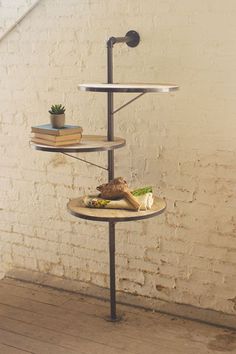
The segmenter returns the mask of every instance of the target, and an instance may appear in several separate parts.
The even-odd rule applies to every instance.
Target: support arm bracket
[[[142,92],[142,93],[138,95],[121,106],[112,112],[113,115],[122,109],[127,106],[131,103],[133,102],[145,94],[147,92]]]
[[[67,156],[71,157],[78,160],[91,165],[94,166],[95,166],[101,169],[108,171],[108,168],[106,168],[97,164],[91,162],[84,159],[79,158],[70,154],[63,152],[61,153]]]

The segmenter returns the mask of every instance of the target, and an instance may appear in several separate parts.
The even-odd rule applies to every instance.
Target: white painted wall
[[[116,152],[116,174],[125,176],[132,187],[152,184],[157,194],[166,198],[168,206],[165,215],[143,222],[127,223],[117,225],[117,284],[119,289],[130,293],[208,308],[233,314],[236,310],[236,277],[235,273],[236,253],[235,154],[236,40],[236,3],[232,0],[225,2],[218,0],[179,1],[169,0],[79,0],[42,0],[41,4],[0,45],[0,154],[1,211],[0,224],[1,265],[5,272],[11,268],[24,268],[93,283],[102,286],[108,286],[108,252],[107,225],[79,220],[67,213],[66,206],[68,199],[93,191],[97,185],[106,180],[106,174],[94,168],[60,155],[34,151],[29,148],[30,126],[47,122],[49,105],[60,102],[67,106],[67,122],[82,124],[85,133],[106,133],[106,94],[81,93],[77,89],[77,83],[106,81],[106,39],[112,35],[122,36],[130,29],[136,29],[141,35],[141,43],[135,50],[119,44],[114,49],[114,77],[116,82],[168,82],[180,84],[181,89],[178,93],[167,95],[147,94],[115,117],[116,135],[127,138],[127,147]],[[22,3],[14,0],[15,7],[7,7],[8,1],[0,0],[0,19],[8,23]],[[106,164],[106,154],[79,155],[102,164]],[[117,106],[133,96],[121,94],[114,99]]]

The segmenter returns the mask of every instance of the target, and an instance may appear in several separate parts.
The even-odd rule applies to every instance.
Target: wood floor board
[[[156,353],[156,343],[158,343],[158,347],[164,351],[166,347],[166,343],[168,343],[168,347],[173,349],[177,353],[182,353],[176,347],[182,348],[186,339],[191,336],[191,327],[186,326],[185,321],[177,319],[174,327],[172,320],[168,317],[166,321],[161,320],[161,323],[154,317],[152,321],[144,315],[141,320],[133,315],[128,317],[126,321],[114,326],[102,319],[94,318],[91,326],[91,318],[83,314],[71,316],[60,319],[43,314],[35,314],[32,322],[31,313],[23,310],[19,310],[14,314],[14,307],[7,313],[10,306],[6,306],[4,315],[0,319],[5,316],[11,316],[22,318],[33,326],[39,326],[48,331],[54,330],[58,335],[65,334],[70,335],[81,341],[88,340],[120,349],[127,350],[131,353],[143,353],[148,345],[149,353]],[[196,348],[203,353],[210,353],[209,351],[205,351],[204,347],[206,343],[206,337],[198,330],[196,333],[196,339],[188,344],[189,349]],[[0,307],[0,313],[2,316],[2,310],[3,304]],[[208,330],[208,339],[211,335],[211,331]],[[172,342],[168,342],[168,338],[172,338]],[[111,336],[106,336],[108,332]],[[195,342],[197,338],[198,343]],[[24,312],[26,313],[24,317]]]
[[[0,303],[26,309],[26,310],[34,312],[47,311],[48,314],[51,314],[57,317],[59,316],[63,316],[76,313],[78,315],[81,313],[87,314],[89,316],[102,318],[106,317],[109,312],[109,307],[102,307],[82,301],[75,303],[75,307],[71,306],[65,307],[36,301],[33,299],[25,298],[11,293],[9,294],[0,292]]]
[[[4,284],[5,284],[17,286],[21,288],[31,289],[31,290],[40,292],[40,294],[43,293],[54,295],[54,292],[57,297],[64,296],[64,292],[65,293],[69,294],[70,301],[71,300],[82,302],[80,301],[85,302],[92,305],[98,305],[100,309],[101,308],[105,307],[103,308],[109,309],[110,305],[109,304],[109,298],[106,302],[106,300],[97,299],[94,297],[82,295],[78,293],[63,290],[59,290],[55,288],[53,288],[49,286],[43,286],[38,284],[34,284],[30,282],[21,281],[9,278],[6,278],[3,280]],[[131,307],[128,305],[123,304],[119,304],[119,309],[122,311],[133,313],[139,313],[140,309],[139,308]],[[151,314],[151,311],[147,311],[147,314]],[[33,299],[32,298],[28,292],[29,298]],[[157,313],[155,314],[160,316],[162,315],[158,313]],[[23,292],[21,296],[24,296]]]
[[[139,316],[134,314],[132,315],[126,314],[127,321],[123,323],[123,328],[124,335],[127,335],[136,337],[141,335],[144,338],[152,340],[159,339],[160,335],[163,331],[168,334],[168,327],[170,334],[172,329],[177,336],[181,335],[186,332],[193,321],[187,321],[189,326],[186,326],[186,320],[175,319],[176,326],[173,329],[171,317],[166,315],[161,317],[162,321],[159,321],[160,318],[153,314],[152,318],[146,315],[145,311],[141,311]],[[100,318],[96,318],[96,316],[88,316],[76,308],[78,303],[73,304],[72,308],[65,311],[65,309],[47,305],[48,304],[43,304],[32,301],[25,301],[11,295],[5,299],[5,304],[16,306],[18,310],[23,309],[30,313],[30,319],[35,317],[37,322],[38,320],[36,314],[46,313],[47,317],[49,316],[54,317],[56,321],[63,321],[65,318],[70,323],[76,324],[79,328],[82,321],[84,328],[92,322],[100,326]],[[212,326],[203,325],[193,322],[195,327],[205,328],[206,326],[209,336]],[[102,323],[104,322],[103,328],[110,328],[110,324],[104,321],[105,315],[108,313],[104,312],[104,317],[101,317]],[[87,304],[82,303],[82,307],[87,307]],[[128,331],[125,329],[127,323],[128,325]],[[140,316],[142,313],[142,319],[140,323]]]
[[[58,326],[57,322],[49,322],[41,321],[39,325],[30,324],[32,328],[34,328],[37,333],[37,337],[45,331],[50,335],[50,339],[55,338],[59,337],[63,346],[67,346],[71,349],[75,349],[81,346],[88,354],[95,345],[97,353],[109,353],[115,351],[126,354],[141,354],[145,352],[147,346],[148,346],[150,354],[156,354],[156,343],[142,339],[139,337],[135,338],[126,336],[118,331],[108,331],[111,335],[107,337],[107,330],[106,332],[101,324],[95,333],[94,328],[89,329],[84,327],[66,328],[66,326]],[[0,321],[5,320],[4,329],[8,329],[15,328],[15,325],[22,326],[18,333],[25,335],[25,330],[29,329],[23,323],[18,324],[14,324],[11,319],[0,316]],[[158,343],[159,349],[163,350],[167,347],[166,343],[166,339],[163,339],[163,336],[159,336]],[[175,350],[178,343],[174,342],[172,348],[177,353],[181,353],[181,351]],[[26,331],[26,335],[32,336],[32,334]],[[36,338],[34,333],[32,338]],[[0,329],[2,326],[0,323]],[[53,343],[55,343],[53,339]],[[169,343],[168,347],[170,347]]]
[[[51,292],[44,292],[42,293],[39,287],[34,289],[34,290],[27,287],[22,287],[11,284],[8,285],[7,283],[2,284],[0,283],[0,300],[9,294],[9,290],[12,289],[10,293],[17,297],[22,298],[28,299],[31,301],[42,303],[55,306],[62,305],[69,301],[76,301],[76,307],[78,311],[80,310],[89,314],[103,315],[109,311],[109,303],[104,301],[94,299],[89,300],[76,294],[67,293],[67,295],[63,294],[67,292],[57,295],[54,299],[53,289],[47,289]],[[88,304],[85,308],[84,303]]]
[[[102,343],[93,338],[93,336],[88,338],[82,337],[79,331],[75,331],[73,335],[64,333],[62,330],[58,329],[58,325],[54,326],[54,329],[50,328],[50,324],[45,327],[34,324],[29,324],[25,322],[19,320],[15,320],[8,318],[4,316],[0,316],[0,329],[16,333],[23,336],[33,339],[41,341],[45,344],[52,344],[57,346],[66,350],[79,350],[83,353],[90,353],[96,346],[96,354],[109,354],[114,351],[118,353],[130,354],[126,349],[122,347],[122,350],[111,343],[110,345],[108,344]]]
[[[2,343],[0,343],[0,353],[3,354],[34,354],[34,352],[26,350],[23,350],[19,348],[6,344]]]
[[[34,289],[20,287],[16,285],[12,284],[5,284],[0,282],[0,293],[4,294],[5,293],[9,293],[9,289],[10,290],[12,291],[10,292],[16,296],[22,297],[27,299],[31,299],[39,302],[54,305],[60,305],[70,299],[69,295],[62,294],[58,295],[57,294],[49,293],[42,292],[37,289],[33,290]]]
[[[78,350],[74,351],[67,348],[63,348],[49,343],[41,342],[43,341],[33,339],[27,336],[23,336],[13,331],[9,331],[0,329],[0,343],[2,342],[10,347],[22,348],[21,349],[21,350],[31,352],[35,354],[76,354],[80,353]],[[84,353],[81,350],[81,353],[82,354],[86,354]],[[8,354],[8,352],[7,352],[3,354]]]
[[[0,354],[21,354],[25,353],[44,354],[147,354],[222,354],[226,352],[236,354],[236,332],[170,316],[153,313],[142,310],[126,311],[123,320],[119,323],[112,323],[105,321],[105,317],[109,312],[109,305],[101,301],[74,294],[69,292],[56,290],[32,284],[28,284],[13,280],[7,281],[2,280],[0,284]],[[122,310],[128,309],[127,305],[123,306]]]
[[[65,296],[65,293],[70,295],[71,296],[76,295],[74,296],[83,298],[83,296],[78,294],[74,294],[69,292],[62,289],[59,289],[53,288],[49,286],[45,286],[41,284],[38,284],[26,281],[23,281],[11,278],[5,278],[1,280],[0,285],[2,284],[6,284],[10,286],[10,285],[33,290],[38,291],[42,294],[46,293],[47,294],[52,294],[55,296]]]
[[[57,298],[60,298],[60,294],[62,299],[56,299],[54,302],[53,295],[54,289],[47,288],[46,287],[47,291],[43,290],[43,294],[42,298],[40,298],[42,286],[31,284],[23,283],[23,286],[17,285],[21,282],[17,281],[15,285],[11,279],[9,286],[13,291],[11,293],[20,298],[24,298],[37,302],[43,303],[55,306],[60,304],[67,309],[67,311],[72,310],[73,313],[76,310],[77,313],[85,313],[89,315],[96,316],[104,318],[108,314],[110,310],[109,302],[78,295],[73,293],[67,293],[70,295],[64,295],[65,291],[61,292],[62,294],[56,290]],[[128,306],[119,304],[118,307],[120,313],[139,313],[140,309],[132,308]],[[0,287],[0,303],[1,299],[5,302],[4,295],[9,293],[8,282],[4,280],[5,286]],[[146,316],[151,316],[151,312],[146,312]],[[160,317],[163,315],[156,313],[156,317]],[[15,304],[20,302],[20,299],[18,301],[14,301]],[[28,304],[33,304],[30,300]],[[36,291],[38,294],[35,295]]]

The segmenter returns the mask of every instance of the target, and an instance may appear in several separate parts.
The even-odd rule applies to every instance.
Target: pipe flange
[[[131,30],[126,33],[126,37],[130,37],[130,41],[129,39],[126,43],[129,47],[135,47],[139,44],[140,40],[140,36],[139,35],[136,31],[132,30]]]

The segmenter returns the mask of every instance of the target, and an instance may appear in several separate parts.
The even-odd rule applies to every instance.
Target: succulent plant
[[[54,104],[56,105],[52,105],[50,110],[49,111],[50,114],[56,114],[54,115],[64,114],[65,112],[65,107],[60,104]]]

